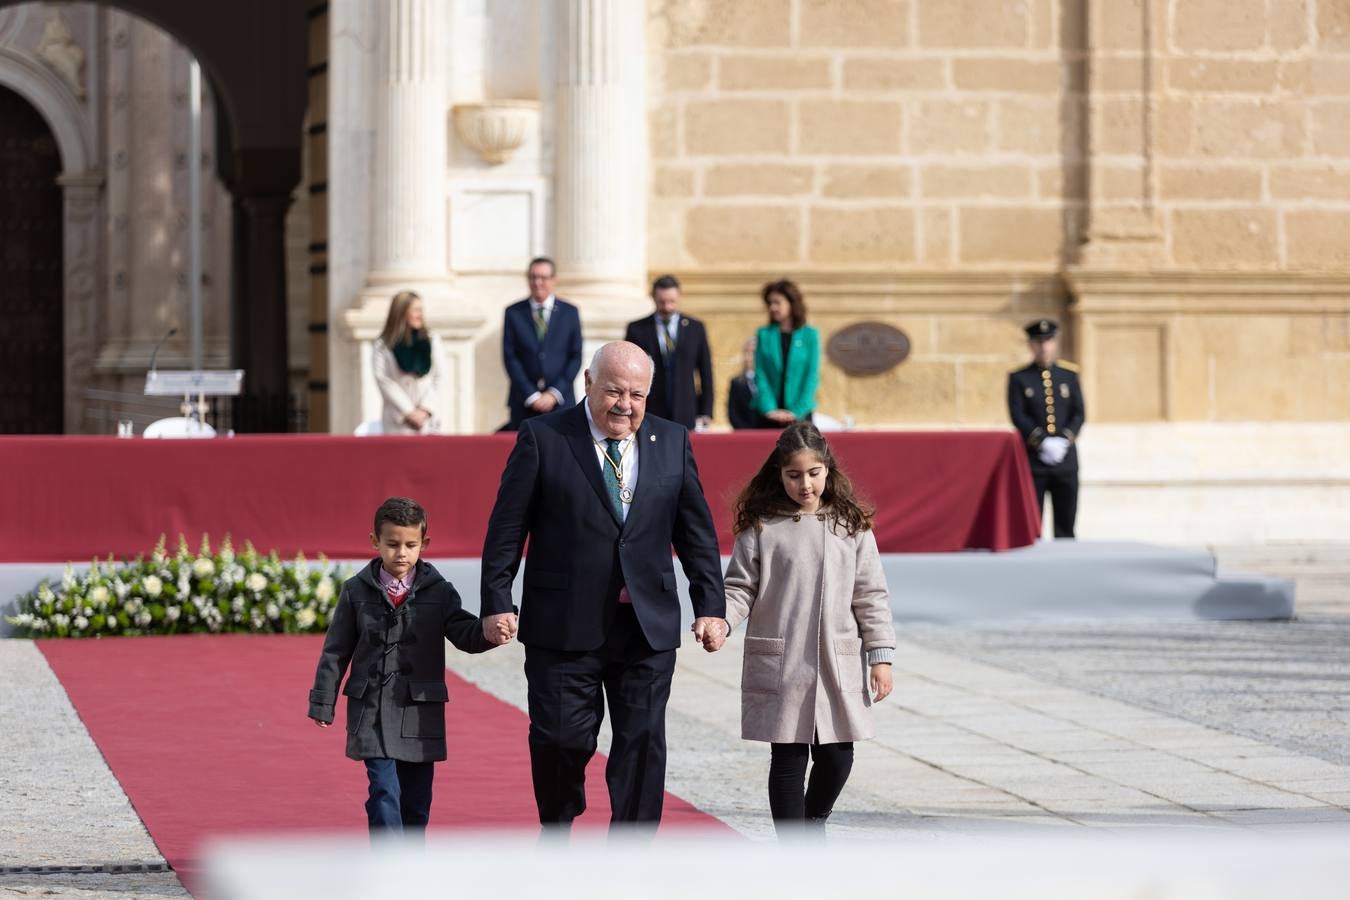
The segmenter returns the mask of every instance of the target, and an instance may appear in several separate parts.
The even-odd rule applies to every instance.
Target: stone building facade
[[[1002,375],[1024,355],[1019,325],[1040,314],[1065,319],[1069,355],[1082,365],[1093,422],[1346,421],[1350,412],[1350,5],[1338,0],[1028,0],[1014,4],[976,0],[764,0],[733,4],[666,2],[652,16],[652,189],[649,242],[651,268],[693,273],[696,309],[730,326],[714,329],[723,369],[735,364],[738,336],[761,317],[753,301],[757,278],[780,273],[801,278],[825,333],[865,315],[903,328],[913,344],[911,359],[888,375],[861,384],[827,368],[821,406],[868,423],[1003,423]]]
[[[43,220],[54,216],[61,246],[54,291],[31,284],[31,308],[6,308],[12,318],[0,326],[15,332],[27,316],[38,315],[55,325],[54,344],[41,350],[62,360],[52,377],[30,378],[9,368],[3,373],[7,389],[62,407],[54,429],[71,433],[112,434],[119,419],[130,418],[139,428],[162,415],[177,415],[177,400],[141,396],[152,355],[160,368],[190,368],[189,247],[190,108],[188,90],[191,53],[178,38],[137,15],[104,3],[30,3],[0,5],[0,88],[15,109],[31,109],[38,118],[33,134],[5,133],[19,159],[33,146],[52,145],[58,167],[56,205],[50,210],[34,199],[36,185],[21,186],[24,174],[10,167],[7,199],[22,208],[6,210],[8,237],[44,227]],[[202,175],[202,303],[203,365],[209,369],[230,367],[233,199],[220,178],[218,106],[207,77],[202,97],[202,156],[196,163]],[[289,367],[296,384],[303,386],[308,366],[304,298],[308,205],[294,204],[289,223],[292,290]],[[28,272],[45,266],[26,241],[10,239],[3,248],[6,264]]]
[[[289,356],[293,387],[309,394],[314,427],[345,434],[379,415],[369,349],[395,290],[418,289],[451,366],[439,418],[457,433],[489,432],[505,420],[499,329],[504,305],[524,294],[523,264],[537,253],[558,258],[561,292],[581,305],[588,351],[649,311],[649,279],[671,271],[686,284],[685,310],[706,319],[715,350],[719,422],[741,342],[764,318],[758,287],[773,277],[797,279],[825,338],[858,321],[883,322],[906,333],[911,355],[888,373],[857,377],[826,361],[819,409],[863,427],[1006,428],[1005,374],[1024,360],[1023,323],[1047,315],[1065,323],[1064,354],[1079,364],[1087,397],[1081,534],[1191,541],[1333,538],[1350,527],[1350,308],[1350,0],[334,0],[302,3],[309,31],[306,177],[287,214]],[[88,430],[86,390],[136,391],[154,343],[184,312],[185,49],[144,21],[102,4],[0,4],[0,80],[42,112],[63,149],[65,429]],[[230,202],[216,182],[207,195],[207,364],[229,359]],[[161,351],[162,365],[184,363],[182,333]],[[274,219],[285,195],[254,210]]]

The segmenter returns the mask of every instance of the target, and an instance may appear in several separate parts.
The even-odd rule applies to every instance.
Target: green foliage
[[[162,535],[148,558],[138,557],[133,561],[94,560],[89,570],[78,576],[69,564],[58,585],[44,581],[33,591],[18,598],[18,614],[7,618],[21,636],[38,638],[191,633],[324,633],[343,581],[350,573],[338,571],[322,554],[313,565],[301,553],[292,561],[282,562],[275,551],[263,556],[248,543],[237,555],[228,535],[214,553],[206,536],[194,554],[181,534],[172,555],[168,554],[166,538]]]

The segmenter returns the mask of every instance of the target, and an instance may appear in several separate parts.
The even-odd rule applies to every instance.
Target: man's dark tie
[[[608,494],[616,515],[621,522],[624,518],[623,508],[618,475],[615,468],[622,465],[619,440],[606,438],[606,454],[608,458],[604,466],[604,479]]]
[[[661,321],[661,326],[664,333],[664,345],[665,355],[668,361],[674,356],[676,345],[676,338],[670,327],[672,323],[672,319],[666,319]]]

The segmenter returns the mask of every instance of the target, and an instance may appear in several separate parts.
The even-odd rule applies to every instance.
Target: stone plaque
[[[832,335],[827,344],[826,352],[830,361],[851,375],[876,375],[890,370],[907,358],[911,348],[910,340],[904,332],[897,328],[881,322],[860,322],[846,327]]]

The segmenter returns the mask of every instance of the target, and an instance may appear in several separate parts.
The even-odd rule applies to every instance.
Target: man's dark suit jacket
[[[673,545],[690,584],[689,593],[695,615],[724,618],[725,609],[717,535],[699,480],[687,430],[671,422],[647,414],[638,433],[638,480],[627,518],[621,523],[609,501],[584,409],[579,405],[522,422],[516,444],[503,471],[499,492],[488,525],[482,559],[481,616],[513,611],[511,588],[528,538],[519,634],[522,644],[564,651],[591,651],[602,647],[615,611],[619,585],[626,584],[646,639],[654,651],[674,650],[681,641],[681,612],[671,551]]]
[[[673,364],[664,360],[657,331],[658,321],[655,314],[628,324],[624,339],[640,346],[653,360],[655,365],[654,380],[647,406],[649,412],[693,429],[698,416],[712,416],[714,388],[711,355],[704,325],[700,320],[680,315]],[[699,375],[695,386],[695,373]]]
[[[754,398],[756,386],[752,374],[748,376],[743,373],[734,377],[729,384],[727,410],[729,422],[732,428],[739,430],[765,427],[764,419],[754,408]]]
[[[510,383],[508,402],[511,430],[518,428],[520,421],[539,415],[525,406],[525,400],[536,392],[553,388],[559,391],[563,399],[558,408],[569,408],[574,402],[573,385],[581,366],[582,336],[579,312],[574,305],[555,297],[553,309],[543,341],[537,337],[529,298],[508,305],[505,312],[502,343],[503,361]]]

